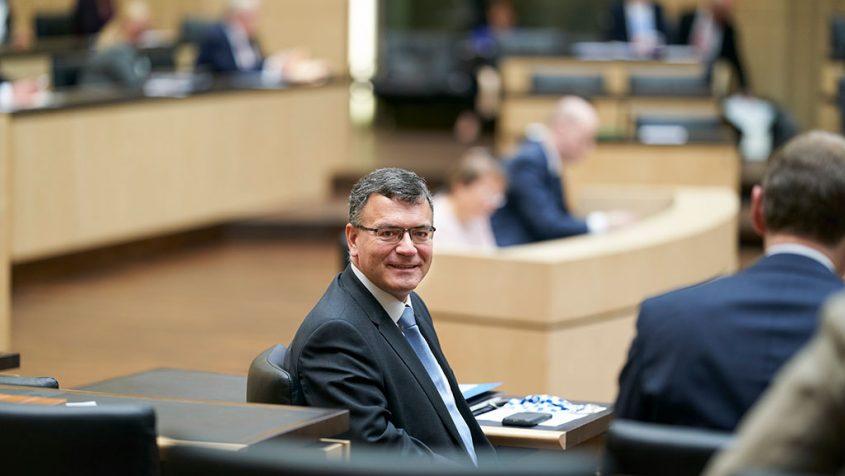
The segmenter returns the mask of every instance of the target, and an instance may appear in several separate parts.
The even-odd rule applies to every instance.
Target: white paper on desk
[[[605,407],[594,405],[589,405],[582,411],[575,412],[562,410],[558,411],[548,412],[539,409],[534,405],[507,404],[509,405],[477,416],[476,419],[480,422],[488,422],[501,423],[503,419],[515,413],[537,411],[551,414],[552,418],[541,423],[537,426],[546,427],[557,427],[564,424],[590,415],[605,410]]]
[[[66,401],[65,406],[70,407],[96,407],[97,405],[96,401],[83,401],[81,402],[67,402]]]

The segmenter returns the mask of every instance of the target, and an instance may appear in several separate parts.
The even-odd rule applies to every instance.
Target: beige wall
[[[260,39],[265,53],[271,53],[280,49],[298,46],[304,47],[315,56],[327,59],[335,72],[346,71],[347,25],[347,0],[264,0],[261,7],[261,30]],[[153,12],[155,28],[177,32],[181,19],[187,15],[209,18],[220,17],[227,0],[148,0]],[[73,7],[74,0],[12,0],[15,16],[15,28],[30,29],[35,12],[54,11],[66,11]],[[120,3],[126,0],[116,0]]]

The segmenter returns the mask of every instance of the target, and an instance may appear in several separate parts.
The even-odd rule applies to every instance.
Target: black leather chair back
[[[533,454],[529,458],[522,453],[512,458],[500,453],[498,458],[492,457],[492,464],[483,464],[479,468],[450,464],[435,460],[429,456],[399,455],[395,450],[360,447],[353,447],[350,460],[339,460],[329,459],[316,448],[284,445],[280,444],[260,445],[236,452],[218,449],[191,447],[176,447],[168,451],[167,466],[168,474],[175,476],[408,476],[514,476],[595,476],[595,461],[582,455],[562,454]]]
[[[250,403],[260,403],[294,405],[302,403],[297,386],[287,371],[283,367],[286,350],[285,346],[277,344],[258,355],[250,365],[247,378],[247,392],[246,401]]]
[[[59,385],[58,381],[54,378],[50,377],[29,377],[5,375],[0,375],[0,385],[8,385],[34,387],[58,389]]]
[[[654,424],[623,420],[616,420],[611,424],[607,436],[605,456],[603,463],[602,475],[661,476],[697,476],[701,473],[713,454],[727,446],[732,438],[732,434],[693,428]]]
[[[34,20],[35,37],[39,39],[51,37],[66,37],[74,34],[74,22],[73,15],[69,13],[40,13],[35,15]]]
[[[156,442],[155,414],[151,407],[136,405],[113,405],[93,407],[78,407],[6,404],[0,404],[0,472],[11,475],[90,476],[150,476],[159,474],[159,457]]]

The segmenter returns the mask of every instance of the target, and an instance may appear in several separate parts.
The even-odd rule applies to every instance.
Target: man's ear
[[[764,204],[764,191],[760,185],[755,185],[752,190],[751,195],[751,222],[754,229],[761,237],[764,236],[767,230],[765,221]]]
[[[351,224],[347,223],[345,230],[345,234],[349,253],[350,258],[355,257],[357,258],[358,251],[357,246],[357,239],[359,236],[359,230]]]

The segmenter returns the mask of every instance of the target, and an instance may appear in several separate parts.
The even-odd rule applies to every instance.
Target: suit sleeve
[[[645,370],[645,359],[644,352],[648,347],[645,342],[644,321],[644,312],[641,308],[637,321],[637,333],[630,347],[627,360],[619,376],[619,391],[614,408],[614,414],[616,418],[634,420],[648,420],[648,409],[650,403],[644,390]]]
[[[574,217],[559,207],[561,197],[554,196],[556,192],[545,186],[543,177],[546,172],[540,169],[537,165],[526,161],[515,165],[511,172],[512,188],[512,195],[522,217],[535,236],[542,240],[552,239],[588,233],[589,230],[585,221]]]
[[[706,472],[707,476],[737,475],[739,470],[750,468],[771,468],[791,474],[839,474],[845,463],[845,364],[845,298],[840,297],[826,308],[826,318],[818,335],[779,374],[774,383],[741,424],[735,444],[717,458]]]
[[[196,67],[204,67],[212,72],[219,73],[231,72],[237,67],[233,68],[232,59],[229,50],[228,41],[223,31],[213,30],[202,40],[196,62]]]
[[[319,327],[309,338],[301,353],[298,365],[298,375],[305,400],[311,406],[348,409],[350,413],[350,434],[357,440],[365,443],[398,449],[402,455],[427,456],[446,462],[423,443],[392,423],[385,396],[383,378],[378,365],[373,359],[367,343],[355,327],[344,321],[337,320],[328,322]]]

